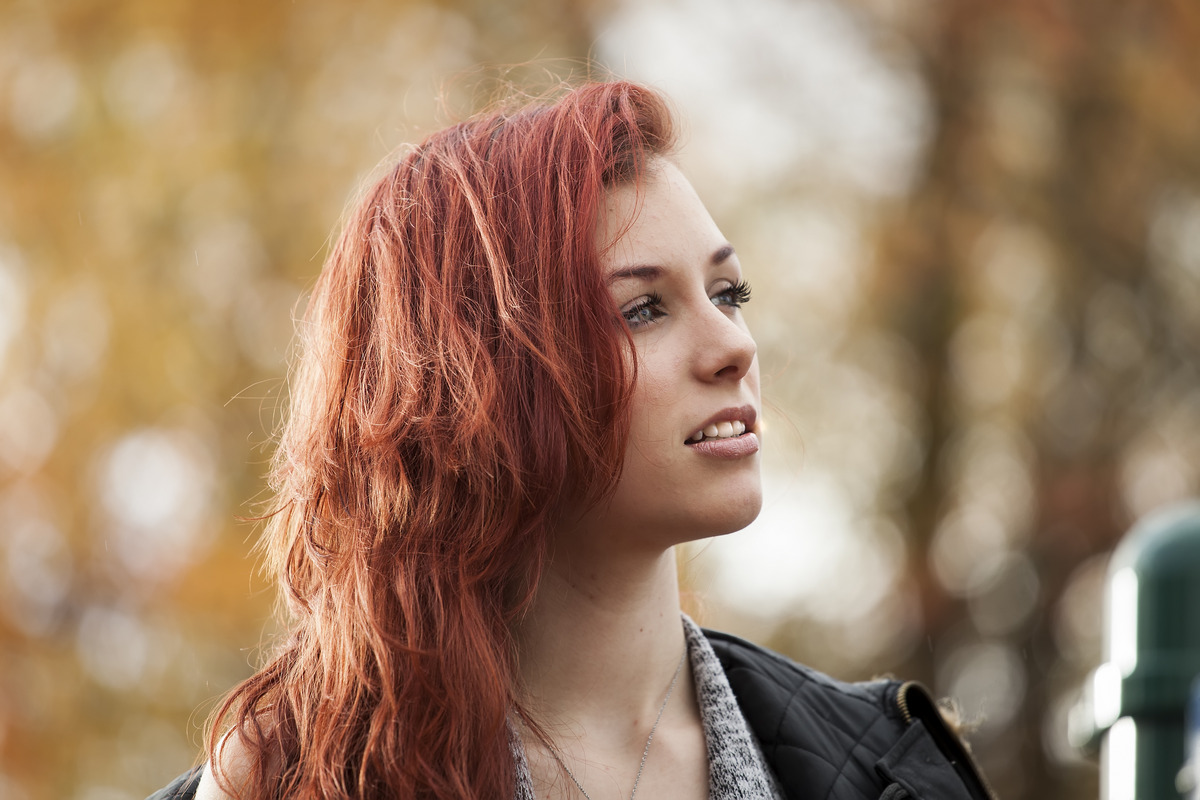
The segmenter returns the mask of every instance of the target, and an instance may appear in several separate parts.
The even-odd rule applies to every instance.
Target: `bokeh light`
[[[680,560],[696,615],[849,679],[894,672],[956,697],[977,729],[971,741],[1001,796],[1079,800],[1097,795],[1099,770],[1068,742],[1065,724],[1102,653],[1106,556],[1135,518],[1200,491],[1200,70],[1200,25],[1186,4],[945,4],[836,0],[767,0],[744,6],[711,0],[300,2],[176,4],[16,2],[0,9],[0,765],[0,798],[138,799],[193,763],[212,702],[251,670],[271,639],[271,597],[250,557],[263,480],[284,398],[294,322],[353,187],[388,153],[485,102],[504,79],[544,84],[587,59],[667,92],[684,122],[679,161],[734,244],[756,292],[745,313],[758,342],[764,392],[764,513],[746,532],[690,547]]]

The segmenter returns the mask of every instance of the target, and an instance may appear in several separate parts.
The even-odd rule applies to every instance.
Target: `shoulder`
[[[205,765],[202,778],[197,787],[195,800],[233,800],[232,796],[222,788],[222,783],[227,785],[231,783],[236,787],[245,783],[253,766],[251,758],[243,744],[240,735],[234,731],[229,731],[218,743],[214,757],[220,763],[215,771],[210,763]],[[216,773],[219,773],[222,780],[218,782]]]
[[[223,790],[217,782],[210,766],[206,764],[203,770],[201,779],[198,783],[194,797],[195,800],[233,800],[232,796]]]
[[[233,800],[232,796],[225,792],[217,783],[208,764],[194,768],[179,776],[169,784],[149,796],[146,800]]]
[[[876,798],[897,784],[909,798],[967,798],[985,800],[993,797],[962,740],[947,724],[925,688],[913,682],[882,680],[858,683],[842,682],[737,637],[705,629],[705,635],[721,663],[747,724],[758,738],[766,758],[790,796],[812,796],[834,798]]]
[[[844,751],[843,735],[869,746],[873,743],[884,750],[902,735],[906,726],[905,717],[897,700],[902,684],[893,680],[852,683],[843,682],[732,635],[705,629],[705,634],[722,664],[731,687],[746,718],[760,738],[787,741],[812,738],[814,746],[825,742]]]
[[[181,775],[169,784],[148,797],[146,800],[233,800],[232,796],[225,791],[217,782],[210,763],[196,767]],[[247,757],[242,749],[236,736],[226,736],[219,745],[218,752],[222,774],[237,783],[246,776],[249,767]]]

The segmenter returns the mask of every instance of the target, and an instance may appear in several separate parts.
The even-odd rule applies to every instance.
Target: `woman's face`
[[[748,295],[738,259],[691,186],[675,166],[662,158],[653,160],[639,195],[633,185],[611,189],[597,235],[609,289],[631,332],[639,365],[623,473],[611,503],[599,509],[593,522],[622,541],[654,548],[738,530],[756,518],[761,506],[758,439],[760,398],[756,345],[739,310]]]

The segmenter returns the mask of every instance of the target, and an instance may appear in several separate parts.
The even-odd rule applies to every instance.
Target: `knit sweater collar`
[[[759,745],[748,728],[719,660],[701,629],[684,614],[682,620],[696,695],[700,709],[706,744],[709,778],[709,800],[760,800],[764,798],[782,798],[783,794],[766,764]],[[515,731],[510,731],[510,741],[516,768],[516,800],[535,800],[532,778],[520,738]]]

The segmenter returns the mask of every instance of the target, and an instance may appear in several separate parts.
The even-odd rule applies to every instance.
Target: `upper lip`
[[[706,427],[723,422],[732,422],[738,420],[742,421],[746,426],[747,432],[753,432],[757,416],[757,409],[753,406],[748,404],[740,406],[724,408],[687,432],[689,438],[699,431],[703,431]]]

